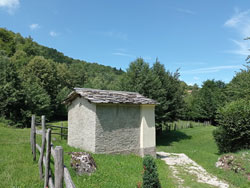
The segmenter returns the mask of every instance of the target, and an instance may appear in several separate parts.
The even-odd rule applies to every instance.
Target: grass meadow
[[[162,151],[178,153],[184,153],[203,167],[209,172],[228,182],[233,187],[239,187],[246,188],[250,187],[250,183],[245,176],[239,173],[235,173],[232,171],[226,171],[215,167],[215,163],[221,155],[219,154],[215,143],[212,136],[212,131],[216,128],[211,126],[197,126],[197,127],[164,132],[163,135],[157,138],[157,150]],[[87,175],[79,176],[70,168],[70,156],[67,152],[78,151],[82,151],[68,146],[65,139],[61,140],[60,135],[52,135],[52,141],[54,145],[61,145],[64,149],[64,161],[70,172],[75,185],[80,188],[135,188],[138,183],[142,181],[142,174],[143,170],[142,163],[142,158],[134,155],[116,155],[92,154],[97,164],[97,171],[90,176]],[[0,122],[0,187],[23,188],[43,187],[43,182],[39,178],[39,172],[37,162],[33,162],[29,140],[30,133],[30,129],[21,129],[11,128]],[[177,187],[176,181],[173,177],[171,171],[165,163],[159,159],[156,160],[160,181],[163,188],[168,188]],[[237,157],[239,162],[250,172],[249,151],[242,151],[242,152],[232,154]],[[183,172],[182,177],[185,181],[184,185],[190,187],[210,187],[207,185],[198,183],[192,180],[195,178]],[[247,154],[247,160],[241,160],[242,154]],[[37,142],[40,143],[41,137],[37,135]],[[61,125],[61,122],[56,122],[52,124]],[[63,123],[66,127],[67,122]],[[36,154],[38,159],[39,153]],[[53,169],[53,161],[52,166]]]
[[[19,129],[7,127],[6,125],[0,123],[0,187],[9,188],[37,188],[43,187],[43,182],[39,178],[39,171],[37,161],[33,163],[32,158],[31,149],[29,139],[30,133],[30,129]],[[75,172],[70,167],[70,156],[67,152],[78,151],[82,151],[71,147],[67,146],[66,140],[61,140],[59,135],[52,135],[52,141],[54,145],[61,145],[64,149],[64,161],[70,172],[74,183],[79,188],[135,188],[138,182],[142,182],[142,175],[143,169],[142,162],[142,158],[134,155],[116,155],[94,154],[92,155],[94,158],[97,165],[97,171],[90,176],[86,175],[82,176],[77,176]],[[163,188],[164,187],[175,187],[174,182],[169,175],[170,171],[163,161],[157,158],[156,162],[158,167],[159,177]],[[40,146],[40,136],[37,136],[37,142]],[[39,153],[37,153],[37,160],[39,157]],[[53,160],[52,162],[52,169],[53,167]]]
[[[229,183],[233,187],[242,187],[246,188],[250,187],[250,181],[246,180],[248,179],[240,173],[236,173],[232,171],[227,171],[220,169],[216,168],[215,164],[220,156],[222,155],[218,153],[218,150],[213,138],[212,131],[216,128],[212,126],[199,126],[201,127],[190,128],[177,131],[164,132],[162,136],[157,138],[157,151],[162,151],[176,153],[184,153],[193,160],[203,167],[210,173],[216,175],[218,178],[223,179]],[[246,160],[242,161],[243,165],[250,174],[250,168],[249,164],[250,158],[246,162]],[[249,149],[248,151],[243,151],[232,154],[240,160],[242,153],[250,153]],[[194,187],[190,181],[189,187]]]

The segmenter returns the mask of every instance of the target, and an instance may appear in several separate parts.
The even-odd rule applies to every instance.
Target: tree
[[[146,155],[143,159],[143,166],[144,170],[143,177],[143,188],[159,188],[161,187],[160,182],[158,176],[157,167],[154,160],[152,156],[148,155]]]
[[[78,63],[74,63],[69,66],[69,70],[71,75],[70,77],[71,81],[71,87],[75,88],[76,87],[84,87],[85,84],[87,79],[86,71],[84,63],[80,62]]]
[[[161,88],[161,84],[159,78],[154,74],[153,73],[149,66],[149,64],[145,62],[142,58],[139,58],[134,61],[130,63],[129,68],[128,68],[126,73],[121,80],[120,85],[120,89],[123,90],[132,91],[137,92],[147,97],[152,98],[154,99],[155,93],[159,89]]]
[[[33,43],[33,39],[29,36],[30,37],[26,38],[25,43],[21,46],[21,50],[22,50],[29,56],[34,56],[39,55],[39,50],[38,46],[34,41]]]
[[[153,64],[152,71],[155,76],[159,79],[160,83],[160,87],[157,91],[155,95],[155,99],[161,104],[156,106],[156,120],[158,124],[164,124],[164,123],[173,121],[179,118],[181,114],[181,112],[183,101],[183,95],[184,91],[180,81],[179,79],[179,75],[178,70],[174,73],[172,73],[168,71],[166,71],[164,65],[160,63],[157,58],[155,63]]]
[[[216,111],[225,104],[226,100],[225,89],[226,86],[224,82],[220,81],[210,80],[208,80],[203,83],[202,87],[199,91],[197,97],[197,104],[199,107],[200,115],[200,119],[203,120],[207,120],[211,122],[211,123],[215,123]]]
[[[24,98],[23,90],[21,84],[21,80],[19,79],[17,71],[15,65],[10,61],[8,57],[2,56],[0,56],[0,106],[0,110],[1,116],[3,116],[8,119],[11,120],[16,123],[20,123],[21,118],[22,120],[21,114],[21,110],[23,106]]]
[[[199,100],[198,96],[199,92],[199,88],[198,85],[194,85],[194,86],[188,88],[191,93],[186,93],[186,94],[184,98],[184,104],[183,119],[188,120],[197,120],[201,119],[201,113],[200,115],[201,110],[201,106],[199,104]]]
[[[22,124],[25,126],[29,127],[30,123],[30,118],[32,114],[36,114],[37,116],[46,115],[47,118],[51,117],[51,107],[51,102],[50,97],[47,93],[45,89],[39,84],[39,80],[34,76],[31,76],[22,82],[23,89],[25,97],[25,101],[22,108],[21,112],[22,116]]]
[[[250,100],[242,99],[241,99],[228,103],[223,107],[218,110],[217,120],[219,124],[219,128],[216,129],[213,133],[216,142],[218,146],[220,152],[233,152],[242,149],[249,149],[250,147]]]
[[[12,62],[16,65],[18,71],[20,71],[23,67],[27,65],[30,60],[30,59],[24,51],[21,50],[17,50],[19,51],[16,51],[14,55],[10,58]]]
[[[133,91],[137,92],[145,96],[156,100],[159,104],[156,105],[156,113],[155,111],[156,121],[157,133],[161,133],[162,125],[170,121],[173,121],[180,117],[183,100],[183,90],[181,86],[181,82],[179,80],[179,75],[178,71],[171,73],[165,70],[165,67],[157,60],[151,68],[150,68],[149,64],[145,62],[142,58],[139,58],[132,62],[131,62],[127,71],[121,78],[119,84],[119,90]]]
[[[56,63],[51,60],[47,60],[40,56],[35,56],[25,67],[23,71],[22,78],[23,80],[27,80],[30,78],[34,78],[39,85],[45,90],[50,97],[51,105],[51,113],[53,114],[56,109],[56,97],[61,88],[60,89],[60,84],[58,78]]]
[[[54,114],[54,118],[57,119],[66,119],[67,115],[67,109],[65,105],[66,104],[62,104],[62,101],[67,98],[68,95],[72,90],[67,87],[65,87],[61,89],[58,93],[56,97],[56,102],[55,107],[56,105],[55,109],[56,109]]]
[[[236,73],[236,74],[229,84],[227,86],[226,93],[227,91],[228,100],[231,101],[236,100],[241,98],[250,99],[250,68],[248,67],[246,67],[246,70],[241,70],[241,72]]]

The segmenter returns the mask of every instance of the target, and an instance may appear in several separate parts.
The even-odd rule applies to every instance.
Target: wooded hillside
[[[0,104],[1,116],[20,124],[25,123],[27,118],[33,113],[40,114],[46,114],[54,118],[65,118],[66,113],[65,108],[61,103],[73,87],[84,87],[104,89],[113,89],[115,88],[120,77],[125,72],[111,67],[75,59],[68,57],[54,49],[43,46],[33,41],[31,37],[25,38],[18,33],[14,33],[3,28],[0,28],[0,87],[1,91],[0,96]]]
[[[0,85],[0,105],[1,117],[12,121],[12,124],[19,126],[28,125],[31,114],[44,115],[51,119],[66,119],[66,108],[61,103],[73,88],[78,87],[133,91],[138,92],[143,95],[157,100],[160,104],[156,108],[156,122],[158,127],[168,121],[174,121],[180,117],[183,101],[184,88],[181,85],[178,71],[172,73],[166,70],[164,66],[157,60],[151,68],[141,57],[132,62],[126,72],[107,66],[75,59],[68,57],[54,49],[43,46],[33,41],[31,37],[25,38],[18,33],[14,33],[5,29],[0,28]]]

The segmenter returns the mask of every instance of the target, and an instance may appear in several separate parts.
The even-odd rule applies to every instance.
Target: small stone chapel
[[[68,107],[68,144],[71,146],[95,153],[107,153],[112,154],[117,153],[121,153],[125,154],[132,153],[142,156],[148,154],[156,157],[156,152],[155,147],[156,143],[155,138],[155,109],[156,101],[145,97],[135,92],[116,91],[91,89],[85,88],[75,88],[67,97],[64,102]]]

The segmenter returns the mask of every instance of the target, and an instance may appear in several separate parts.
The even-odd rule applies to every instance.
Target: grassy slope
[[[0,123],[0,187],[19,187],[17,188],[27,187],[31,188],[36,187],[43,187],[43,182],[39,180],[39,175],[37,162],[33,162],[30,148],[29,139],[30,129],[15,129],[6,127]],[[132,155],[125,156],[123,155],[100,155],[94,154],[93,156],[97,164],[98,170],[91,176],[76,176],[73,170],[69,169],[74,182],[78,188],[82,187],[93,188],[123,188],[136,187],[137,183],[142,181],[142,158]],[[169,176],[169,169],[164,163],[164,162],[156,159],[160,180],[163,187],[175,187],[174,184]],[[53,141],[54,145],[62,145],[65,152],[65,163],[67,167],[70,167],[70,157],[66,152],[76,151],[80,151],[67,145],[65,140],[61,141],[57,135],[56,141]]]
[[[220,178],[225,180],[234,186],[239,187],[250,187],[250,183],[245,177],[240,174],[237,174],[231,171],[226,171],[216,168],[215,165],[216,162],[220,156],[218,153],[217,147],[213,139],[212,132],[215,128],[211,126],[205,127],[200,127],[185,129],[179,131],[168,133],[162,137],[157,139],[157,150],[162,151],[180,153],[184,153],[199,164],[203,166],[207,171],[219,177]],[[234,154],[239,156],[240,154]]]

